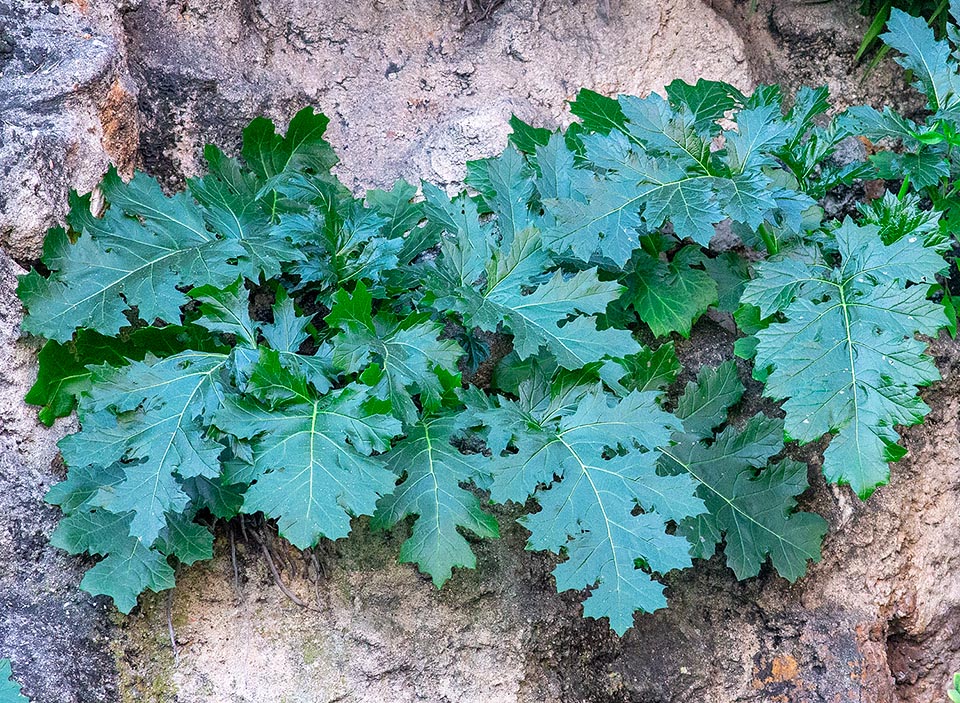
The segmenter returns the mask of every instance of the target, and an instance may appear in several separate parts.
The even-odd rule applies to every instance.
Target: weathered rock
[[[81,5],[38,2],[31,0],[5,0],[0,3],[0,17],[5,53],[0,53],[0,245],[11,257],[23,261],[37,258],[47,229],[64,218],[70,188],[88,191],[99,181],[112,157],[123,170],[131,170],[136,149],[136,104],[124,94],[131,89],[115,14],[108,7],[96,11]]]
[[[16,275],[23,272],[4,252],[0,254],[0,443],[0,658],[10,658],[17,678],[35,703],[108,703],[117,700],[116,676],[111,644],[112,629],[109,618],[112,607],[104,598],[94,599],[78,590],[82,564],[50,545],[49,538],[57,523],[60,512],[42,502],[46,490],[63,477],[55,442],[75,425],[71,420],[52,430],[37,423],[35,410],[26,406],[21,400],[35,377],[37,344],[18,340],[22,309],[15,295]]]
[[[903,70],[889,59],[870,69],[872,54],[857,63],[854,59],[871,19],[858,14],[858,3],[828,2],[809,2],[802,0],[778,0],[763,2],[755,0],[712,0],[711,7],[733,25],[743,41],[752,73],[757,83],[780,84],[789,95],[801,86],[828,86],[836,110],[858,104],[890,104],[910,114],[924,105],[915,91],[904,90]]]
[[[676,78],[725,78],[746,89],[753,84],[744,62],[744,45],[729,26],[694,0],[619,4],[609,22],[598,17],[597,4],[520,0],[504,5],[487,19],[473,22],[457,13],[457,3],[444,0],[415,0],[403,3],[353,3],[288,0],[197,2],[189,6],[145,0],[124,18],[132,72],[141,88],[139,105],[144,119],[143,154],[145,168],[171,184],[202,169],[201,148],[206,141],[235,146],[243,125],[254,115],[266,114],[284,121],[300,106],[312,103],[331,118],[330,136],[342,159],[341,173],[348,185],[365,188],[389,184],[399,176],[416,181],[422,178],[444,185],[462,180],[466,160],[495,153],[505,145],[510,114],[552,125],[569,119],[564,105],[582,86],[608,93],[646,93]],[[710,51],[687,51],[697,45],[717,47]]]

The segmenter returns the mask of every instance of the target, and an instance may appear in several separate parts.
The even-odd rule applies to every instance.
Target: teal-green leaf
[[[729,360],[716,367],[704,366],[699,372],[695,381],[689,381],[678,400],[674,414],[681,419],[685,433],[701,439],[711,437],[714,429],[725,422],[728,409],[740,401],[745,389],[738,376],[736,362]]]
[[[220,473],[218,457],[223,447],[206,435],[204,425],[226,394],[222,372],[229,357],[208,352],[185,351],[163,359],[149,359],[120,368],[97,371],[93,390],[81,401],[79,412],[82,430],[61,440],[60,447],[68,467],[84,466],[94,460],[103,465],[123,460],[124,480],[109,489],[105,506],[118,515],[132,510],[131,534],[151,545],[165,524],[165,513],[182,511],[190,500],[180,485],[180,479],[201,475],[212,477]]]
[[[663,390],[675,381],[681,369],[681,364],[677,358],[673,342],[667,342],[653,350],[646,347],[638,353],[621,358],[605,361],[599,372],[601,377],[608,386],[622,397],[633,391]]]
[[[306,254],[306,259],[289,267],[290,272],[301,277],[301,287],[311,284],[318,285],[327,292],[362,279],[378,282],[384,271],[395,268],[399,262],[398,255],[403,245],[403,239],[387,239],[381,236],[381,231],[389,222],[374,210],[363,207],[360,202],[352,201],[336,203],[327,202],[324,209],[310,208],[305,212],[282,215],[277,231],[291,238],[294,243],[302,247]]]
[[[942,306],[927,301],[926,292],[936,273],[946,266],[942,256],[913,234],[885,246],[875,226],[857,227],[849,219],[834,233],[841,262],[834,268],[795,261],[790,268],[795,278],[791,281],[784,260],[758,266],[758,277],[746,287],[743,302],[759,305],[764,313],[780,309],[784,318],[757,332],[756,367],[772,367],[763,394],[784,401],[786,433],[800,442],[816,441],[829,432],[835,435],[824,455],[823,471],[831,482],[849,484],[862,499],[889,479],[888,463],[903,455],[895,425],[918,424],[928,411],[916,389],[939,379],[938,371],[915,334],[935,335],[947,323]]]
[[[662,586],[652,580],[650,572],[663,573],[689,564],[687,541],[666,533],[666,520],[679,520],[703,511],[703,503],[693,495],[695,487],[687,476],[663,476],[656,473],[657,447],[664,445],[680,424],[656,404],[657,391],[632,392],[617,402],[600,389],[574,385],[552,391],[540,402],[543,392],[522,388],[519,402],[502,399],[478,415],[487,426],[511,428],[514,451],[496,452],[491,462],[493,500],[522,501],[534,491],[542,510],[520,520],[531,533],[527,547],[568,555],[555,571],[558,590],[592,588],[583,612],[590,617],[608,617],[612,628],[621,633],[632,625],[635,610],[650,611],[665,605]],[[645,511],[636,515],[638,505]]]
[[[748,262],[736,252],[726,251],[714,257],[703,257],[702,263],[707,273],[717,285],[717,309],[723,312],[733,313],[738,309],[741,296],[744,288],[750,277]]]
[[[274,226],[275,209],[269,209],[257,197],[260,184],[255,174],[242,166],[239,161],[226,157],[215,146],[209,145],[203,150],[211,172],[201,178],[188,180],[189,193],[204,207],[203,215],[209,227],[226,238],[238,241],[246,253],[238,258],[238,267],[246,278],[257,282],[261,273],[268,278],[280,276],[282,263],[303,260],[305,254]]]
[[[366,195],[366,202],[384,221],[381,230],[381,235],[388,239],[397,239],[412,231],[421,221],[424,217],[422,203],[413,201],[417,194],[417,188],[403,180],[398,180],[390,191],[376,190],[369,190]]]
[[[516,233],[528,227],[532,219],[529,203],[534,193],[533,170],[519,152],[513,146],[509,145],[499,156],[485,160],[487,182],[491,190],[487,199],[489,205],[496,215],[501,237],[500,246],[507,247],[511,243]]]
[[[10,661],[3,658],[0,662],[0,700],[4,703],[30,703],[28,698],[21,694],[21,687],[19,683],[13,679],[13,673],[11,667]]]
[[[257,333],[256,328],[249,314],[249,296],[241,277],[231,284],[220,288],[207,285],[192,289],[189,294],[192,299],[200,301],[199,309],[200,317],[196,320],[197,324],[211,331],[234,335],[238,344],[252,348],[257,347]]]
[[[619,296],[623,287],[615,281],[600,281],[595,268],[568,276],[558,270],[546,277],[553,264],[542,247],[539,232],[533,226],[516,234],[509,251],[497,250],[484,263],[477,249],[463,250],[473,245],[462,239],[446,243],[437,262],[433,283],[438,296],[433,305],[439,311],[456,311],[462,313],[465,323],[493,332],[502,327],[514,335],[514,346],[521,359],[537,354],[541,348],[547,348],[564,368],[575,369],[603,358],[624,356],[639,351],[640,347],[626,330],[598,330],[595,315],[606,310],[607,305]],[[475,285],[482,272],[478,267],[485,263],[485,281],[483,286]]]
[[[702,132],[695,127],[695,116],[688,110],[677,111],[660,95],[653,93],[644,98],[623,95],[619,97],[619,102],[627,122],[627,133],[637,143],[642,145],[648,154],[668,157],[684,170],[689,168],[709,170],[710,152],[709,133]]]
[[[167,516],[167,525],[161,533],[158,547],[161,552],[168,556],[175,556],[179,561],[188,566],[202,560],[208,560],[213,558],[213,533],[207,528],[196,523],[189,514],[176,514]]]
[[[157,319],[176,324],[180,318],[180,307],[189,301],[186,295],[178,290],[178,286],[209,284],[220,288],[233,282],[240,271],[232,261],[246,252],[237,240],[220,238],[207,229],[200,207],[183,192],[169,198],[163,195],[156,181],[138,172],[129,184],[124,184],[113,169],[105,177],[100,187],[110,206],[102,218],[94,218],[89,211],[89,199],[75,200],[71,213],[71,228],[82,233],[73,245],[63,230],[52,230],[45,243],[43,261],[52,273],[46,279],[34,271],[21,279],[18,292],[29,312],[23,323],[23,330],[65,343],[77,328],[85,327],[112,336],[129,323],[124,311],[136,305],[139,317],[149,322]]]
[[[560,254],[570,252],[580,260],[587,261],[598,251],[615,263],[622,266],[629,258],[633,250],[639,246],[639,234],[642,223],[640,213],[643,193],[638,191],[634,184],[618,179],[595,179],[583,182],[584,198],[564,196],[545,202],[554,222],[553,226],[544,232],[544,241],[547,247]]]
[[[400,423],[391,417],[369,413],[363,406],[364,396],[349,388],[316,397],[289,375],[285,377],[277,359],[266,355],[258,363],[271,365],[269,372],[278,385],[286,385],[288,399],[270,408],[250,399],[230,398],[214,416],[214,424],[223,431],[252,442],[256,480],[246,492],[243,509],[248,513],[259,511],[278,521],[280,534],[300,548],[313,547],[322,537],[337,539],[350,533],[350,516],[373,513],[377,500],[392,491],[395,478],[379,461],[369,456],[373,451],[384,451],[389,448],[391,439],[401,431]]]
[[[820,561],[820,544],[827,529],[827,522],[814,513],[796,512],[796,496],[807,489],[807,465],[786,458],[764,469],[769,459],[783,449],[783,422],[756,414],[741,431],[729,426],[709,445],[690,437],[682,438],[677,445],[664,450],[663,468],[668,472],[684,471],[700,484],[696,494],[706,503],[707,512],[683,521],[679,532],[691,539],[693,556],[704,558],[712,556],[723,534],[726,538],[725,560],[739,579],[755,576],[769,556],[779,574],[793,582],[805,573],[808,561]]]
[[[146,589],[156,592],[172,589],[175,585],[173,568],[168,564],[165,556],[159,552],[145,547],[142,542],[131,538],[124,545],[120,546],[86,572],[80,584],[82,589],[93,595],[106,595],[112,598],[119,611],[128,615],[136,605],[136,597]]]
[[[117,514],[101,509],[89,510],[83,509],[66,516],[61,521],[51,539],[52,545],[76,554],[85,552],[105,557],[86,573],[80,584],[82,589],[94,595],[106,595],[112,598],[120,612],[129,613],[136,605],[139,594],[148,589],[158,592],[174,587],[174,571],[164,554],[149,547],[149,543],[131,536],[131,514]]]
[[[193,504],[207,509],[216,517],[222,519],[229,519],[239,514],[243,501],[243,492],[247,486],[240,484],[231,484],[223,477],[209,478],[202,475],[186,480],[183,485]]]
[[[412,315],[401,321],[386,313],[372,317],[372,299],[364,286],[359,283],[353,295],[342,289],[337,292],[332,310],[325,320],[329,325],[341,328],[342,333],[333,340],[333,361],[338,368],[347,373],[360,373],[375,363],[381,372],[375,382],[373,392],[376,397],[389,401],[394,415],[409,426],[416,422],[419,411],[412,396],[419,394],[422,405],[435,410],[439,407],[442,385],[437,373],[438,369],[450,374],[457,374],[457,362],[464,352],[454,340],[440,338],[444,328],[422,314]]]
[[[917,80],[915,85],[927,98],[932,111],[945,110],[955,107],[960,99],[960,76],[957,71],[957,65],[951,53],[950,46],[946,40],[936,40],[933,30],[923,18],[912,16],[898,8],[893,8],[886,25],[887,31],[880,37],[886,44],[901,53],[897,60],[905,69],[912,71]]]
[[[423,419],[410,429],[407,436],[385,458],[387,468],[402,479],[394,492],[379,502],[372,523],[373,528],[385,529],[411,515],[416,515],[411,536],[402,545],[400,555],[401,562],[416,563],[423,572],[430,575],[435,585],[439,587],[449,579],[454,567],[475,568],[476,559],[469,543],[458,530],[467,530],[481,538],[499,538],[499,529],[495,518],[483,510],[476,495],[461,487],[481,473],[486,462],[483,456],[462,454],[451,442],[457,434],[457,417],[452,415]]]
[[[261,333],[269,346],[278,353],[280,364],[293,374],[303,376],[320,393],[326,393],[331,387],[338,374],[333,361],[333,349],[329,343],[321,343],[313,354],[300,353],[301,347],[310,337],[311,317],[299,315],[293,301],[282,287],[278,287],[273,308],[273,322],[260,324]]]

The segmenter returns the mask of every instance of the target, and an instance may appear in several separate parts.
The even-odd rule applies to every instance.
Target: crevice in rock
[[[960,652],[960,606],[954,606],[945,611],[939,618],[930,623],[921,631],[917,632],[916,627],[909,619],[894,618],[890,621],[886,644],[887,660],[891,677],[894,681],[897,700],[907,703],[923,703],[944,690],[951,681],[954,672],[951,667]]]

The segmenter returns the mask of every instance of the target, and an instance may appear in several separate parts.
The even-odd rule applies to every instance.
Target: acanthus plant
[[[675,81],[662,97],[608,99],[585,90],[571,108],[582,120],[561,134],[516,122],[512,143],[501,155],[469,164],[468,191],[451,197],[435,187],[405,184],[356,199],[330,172],[337,159],[322,136],[328,120],[306,108],[281,136],[262,118],[247,127],[239,159],[207,147],[209,173],[170,198],[145,174],[125,183],[112,171],[100,186],[108,207],[102,217],[91,216],[88,198],[75,197],[66,227],[47,236],[42,273],[33,271],[20,281],[26,331],[46,338],[38,380],[29,397],[47,424],[77,408],[81,429],[60,443],[70,473],[47,497],[65,512],[53,542],[68,551],[102,556],[81,584],[129,613],[141,592],[173,587],[173,560],[188,564],[212,556],[212,533],[196,519],[262,512],[298,548],[349,535],[355,516],[370,515],[373,530],[410,523],[400,554],[441,586],[457,567],[475,567],[471,539],[498,537],[500,527],[489,502],[536,506],[519,521],[530,533],[528,548],[557,553],[557,589],[589,589],[583,611],[623,633],[636,613],[666,606],[661,576],[714,554],[720,542],[737,577],[754,576],[768,559],[780,575],[795,581],[818,556],[827,525],[819,516],[797,510],[797,498],[807,487],[807,466],[784,455],[786,438],[807,442],[835,432],[823,466],[828,477],[866,494],[886,478],[886,462],[902,456],[893,425],[919,422],[926,410],[916,392],[937,374],[916,333],[935,334],[946,318],[925,294],[945,261],[914,221],[937,221],[913,204],[886,200],[879,208],[913,209],[895,228],[823,221],[817,198],[862,173],[862,166],[834,167],[827,158],[846,131],[813,123],[827,108],[825,91],[803,90],[785,115],[778,89],[766,87],[747,97],[726,84],[702,81],[692,86]],[[747,335],[736,344],[772,398],[784,400],[785,419],[729,413],[745,392],[734,361],[702,369],[681,389],[672,335],[686,336],[711,306],[736,318]],[[733,251],[710,250],[716,226],[730,220],[744,244]],[[738,254],[752,246],[771,256],[756,266]],[[477,384],[474,369],[492,364],[492,382]],[[485,341],[493,334],[510,350],[494,353]],[[867,448],[850,468],[851,442]]]

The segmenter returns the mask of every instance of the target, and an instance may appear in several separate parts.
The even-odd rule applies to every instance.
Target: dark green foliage
[[[841,119],[848,130],[875,140],[887,140],[897,147],[892,151],[883,151],[871,157],[875,177],[902,182],[901,195],[912,189],[933,201],[935,209],[945,213],[940,222],[944,240],[956,231],[960,216],[957,182],[960,177],[960,155],[957,148],[960,144],[960,69],[957,61],[958,33],[956,24],[960,15],[960,4],[954,2],[949,5],[949,20],[944,38],[938,40],[925,21],[894,8],[891,12],[886,31],[881,37],[886,44],[897,51],[896,59],[914,79],[914,85],[927,99],[929,113],[921,123],[898,114],[886,106],[882,111],[867,106],[851,107]]]
[[[892,424],[918,421],[925,410],[915,390],[936,376],[914,333],[935,334],[943,313],[925,295],[942,263],[936,220],[912,200],[890,198],[864,209],[865,228],[823,221],[816,199],[861,171],[827,162],[845,129],[824,122],[826,91],[802,90],[786,113],[775,87],[746,96],[725,83],[668,85],[665,96],[609,98],[583,90],[571,109],[582,120],[562,134],[514,121],[513,142],[501,155],[468,164],[469,191],[450,197],[434,186],[403,184],[356,199],[329,171],[337,159],[322,137],[327,118],[304,109],[281,137],[263,118],[249,125],[237,160],[208,147],[209,173],[170,198],[142,173],[126,185],[111,171],[103,185],[108,209],[98,218],[75,196],[67,228],[51,231],[43,259],[48,275],[33,271],[20,281],[28,332],[48,338],[31,396],[46,423],[77,408],[81,430],[60,442],[69,475],[47,495],[65,514],[52,541],[62,548],[101,557],[82,583],[129,613],[141,591],[172,588],[174,566],[211,557],[213,519],[262,512],[298,548],[346,536],[365,514],[373,529],[410,529],[399,555],[441,585],[459,568],[476,566],[472,542],[500,535],[489,501],[526,505],[520,522],[530,533],[527,548],[555,552],[557,588],[588,591],[583,611],[623,633],[637,613],[665,606],[661,576],[713,555],[722,541],[727,562],[739,577],[753,576],[769,558],[777,572],[793,581],[817,558],[826,523],[796,506],[807,485],[805,465],[781,457],[786,435],[806,442],[836,432],[825,463],[828,478],[851,483],[863,495],[884,479],[885,462],[902,454]],[[677,348],[704,314],[731,318],[745,331],[736,354],[757,360],[753,375],[767,381],[766,395],[785,400],[786,419],[727,417],[744,392],[733,361],[705,369],[679,394]],[[814,345],[824,341],[857,356],[856,379],[832,356],[812,375]],[[743,242],[727,252],[708,249],[718,224],[728,223]],[[846,388],[872,414],[851,419],[848,406],[823,397]],[[849,453],[850,433],[880,442],[857,457]],[[802,317],[809,307],[823,312],[822,322],[807,333]],[[890,369],[868,353],[873,342],[889,348]]]

